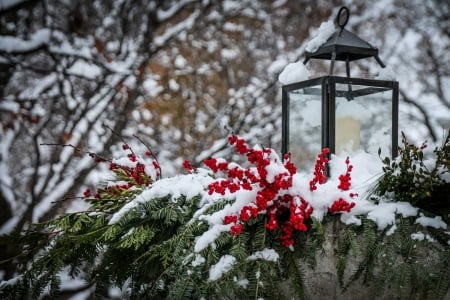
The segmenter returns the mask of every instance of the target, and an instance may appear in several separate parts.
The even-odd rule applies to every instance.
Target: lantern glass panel
[[[370,153],[376,153],[380,147],[383,154],[387,155],[391,153],[392,135],[392,89],[383,87],[371,87],[359,85],[353,85],[336,83],[335,132],[335,151],[337,154],[345,152],[348,153],[359,150],[363,150]]]
[[[321,150],[322,136],[322,119],[321,115],[322,109],[322,100],[321,85],[317,85],[296,89],[288,92],[289,104],[289,149],[292,160],[299,169],[311,169],[317,155]]]

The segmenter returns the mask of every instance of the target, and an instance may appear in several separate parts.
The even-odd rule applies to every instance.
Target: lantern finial
[[[344,7],[341,7],[336,18],[336,22],[341,29],[340,33],[341,31],[341,34],[345,26],[348,22],[349,18],[350,15],[349,10],[347,7],[343,6]]]
[[[345,61],[347,66],[347,74],[349,78],[349,62],[365,58],[374,57],[381,67],[384,68],[385,66],[378,55],[378,49],[344,28],[348,22],[350,14],[348,7],[342,6],[339,11],[336,18],[336,22],[339,27],[337,31],[329,37],[327,41],[319,47],[313,52],[305,52],[306,57],[303,64],[305,64],[312,58],[330,60],[330,70],[329,75],[332,75],[335,61]]]

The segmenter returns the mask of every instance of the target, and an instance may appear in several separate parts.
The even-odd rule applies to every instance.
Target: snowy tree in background
[[[82,151],[91,151],[101,155],[116,152],[119,135],[126,138],[136,133],[150,146],[163,166],[164,174],[173,174],[177,168],[176,159],[185,156],[195,162],[193,157],[199,155],[199,161],[224,148],[224,124],[237,132],[246,131],[249,137],[263,136],[262,143],[271,145],[278,119],[276,100],[276,73],[283,65],[279,63],[265,72],[277,58],[286,49],[296,49],[298,40],[292,38],[303,27],[303,39],[307,38],[307,23],[302,21],[314,15],[309,3],[299,7],[291,4],[265,2],[143,1],[96,1],[90,2],[8,1],[1,9],[1,26],[0,49],[2,69],[1,128],[1,191],[0,196],[2,232],[25,228],[29,222],[45,219],[67,208],[71,201],[60,201],[80,194],[86,182],[95,183],[97,176],[91,159],[80,155]],[[70,145],[74,147],[45,146],[41,144]],[[139,150],[140,143],[132,146]]]

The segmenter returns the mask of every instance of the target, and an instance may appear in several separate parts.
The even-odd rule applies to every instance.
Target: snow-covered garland
[[[286,154],[282,160],[273,149],[256,146],[250,148],[244,139],[232,134],[229,138],[229,144],[234,147],[236,152],[245,157],[250,166],[245,168],[234,162],[229,162],[225,159],[212,157],[205,160],[204,164],[210,171],[200,168],[195,170],[188,161],[184,161],[183,166],[190,174],[161,179],[159,164],[150,152],[145,154],[151,161],[137,155],[125,144],[122,149],[131,153],[121,159],[109,161],[111,170],[116,173],[119,181],[109,182],[106,189],[101,189],[93,194],[98,200],[104,192],[106,198],[113,191],[132,191],[136,193],[136,198],[123,205],[112,216],[108,224],[117,223],[123,215],[141,203],[162,196],[171,195],[174,200],[181,195],[192,197],[199,194],[202,198],[199,209],[194,215],[194,219],[206,221],[210,227],[204,234],[197,239],[195,249],[197,253],[210,246],[221,233],[228,231],[233,235],[239,235],[248,221],[259,216],[264,216],[265,226],[268,230],[273,231],[279,228],[281,244],[288,248],[292,248],[294,241],[292,234],[296,231],[308,231],[305,221],[312,217],[321,221],[327,213],[332,214],[343,213],[341,219],[344,223],[360,225],[361,221],[358,216],[365,215],[377,224],[378,229],[382,230],[391,225],[394,232],[396,216],[409,217],[417,216],[419,210],[410,203],[381,198],[377,204],[357,194],[367,193],[367,186],[361,188],[361,183],[374,180],[373,174],[381,169],[381,161],[375,162],[370,154],[358,153],[353,156],[359,166],[357,175],[358,189],[352,190],[352,177],[353,167],[348,156],[344,157],[345,169],[339,166],[338,157],[334,157],[333,161],[329,160],[329,149],[323,149],[317,156],[312,178],[306,180],[304,172],[298,174],[295,166]],[[232,204],[228,204],[222,209],[210,215],[204,214],[208,207],[224,199],[232,199]],[[341,174],[327,179],[326,172],[327,164],[331,165],[332,172],[341,170]],[[441,217],[429,218],[435,228],[446,228],[441,222]],[[87,190],[84,195],[88,198],[92,191]],[[92,198],[91,205],[98,206]],[[417,224],[423,219],[417,218]]]
[[[208,185],[208,195],[216,193],[224,196],[227,190],[232,194],[240,190],[256,191],[256,195],[252,202],[243,206],[238,214],[224,215],[223,224],[231,225],[230,230],[232,235],[239,235],[243,229],[243,224],[260,215],[266,215],[265,226],[270,232],[280,227],[281,231],[280,242],[285,247],[290,247],[295,243],[292,237],[293,231],[307,231],[306,220],[310,218],[314,209],[310,202],[295,191],[290,189],[293,185],[293,177],[296,173],[296,166],[289,160],[289,155],[285,155],[282,161],[272,149],[259,147],[250,148],[243,138],[233,135],[229,137],[229,144],[235,147],[237,153],[245,156],[252,167],[244,168],[234,163],[230,163],[223,159],[210,158],[204,161],[205,165],[211,169],[216,175],[222,172],[226,175],[226,179],[218,179]],[[314,175],[310,182],[310,192],[317,190],[317,186],[326,183],[326,166],[328,159],[329,149],[324,149],[318,155],[314,171]],[[329,213],[349,212],[355,206],[355,202],[350,202],[339,196],[328,209]],[[348,158],[345,162],[347,166],[346,173],[339,176],[340,184],[336,187],[342,191],[348,191],[351,186],[351,175],[352,167]],[[347,195],[352,198],[358,195],[351,192]],[[193,171],[186,162],[189,172]]]
[[[220,289],[214,290],[215,285],[231,284],[235,295],[258,295],[259,286],[268,285],[261,295],[270,295],[270,284],[280,285],[287,277],[298,283],[304,281],[298,273],[297,262],[317,253],[325,238],[326,215],[339,213],[341,221],[349,226],[343,226],[338,237],[339,253],[327,253],[331,257],[338,255],[337,278],[344,289],[364,272],[371,272],[381,284],[396,284],[399,292],[405,291],[404,272],[411,272],[411,288],[415,290],[420,282],[428,283],[419,288],[419,292],[435,289],[434,295],[445,295],[449,288],[447,280],[450,270],[443,262],[448,261],[448,247],[450,243],[446,216],[418,214],[419,210],[408,202],[395,201],[394,197],[367,199],[368,179],[376,180],[382,164],[367,153],[356,153],[352,157],[355,169],[347,157],[331,156],[328,149],[324,149],[318,154],[312,177],[298,171],[287,155],[281,159],[274,150],[258,146],[250,148],[242,138],[232,135],[228,141],[236,152],[246,158],[247,168],[220,158],[209,158],[203,162],[208,169],[200,168],[194,169],[187,160],[183,165],[190,174],[163,178],[156,158],[149,151],[142,157],[133,152],[128,145],[122,145],[127,157],[119,159],[108,159],[89,153],[96,162],[109,163],[116,177],[94,192],[86,190],[83,197],[91,204],[88,210],[65,214],[46,223],[34,224],[29,236],[15,240],[21,246],[33,248],[36,253],[24,253],[23,266],[27,266],[38,252],[43,255],[22,275],[9,281],[0,283],[0,295],[14,295],[9,299],[17,299],[21,295],[44,292],[40,283],[32,283],[44,273],[48,275],[43,280],[55,293],[59,288],[59,274],[68,266],[75,269],[88,262],[98,261],[99,265],[88,263],[87,275],[101,273],[102,285],[126,286],[131,281],[135,285],[130,294],[140,295],[140,288],[148,282],[152,282],[143,293],[191,298],[222,295]],[[416,156],[421,161],[422,155],[406,146],[398,160],[385,162],[384,175],[388,180],[383,188],[391,188],[392,182],[404,183],[397,176],[397,166],[414,165]],[[448,159],[450,140],[446,141],[445,151],[437,151],[440,182],[448,184]],[[348,255],[361,257],[357,271],[343,286]],[[54,245],[44,250],[34,246],[36,233],[43,233],[48,240],[42,245]],[[383,274],[374,274],[375,266],[394,274],[394,278],[386,279]],[[122,265],[116,260],[125,252],[131,254]],[[137,271],[130,278],[122,276],[126,271],[120,267]],[[403,268],[398,268],[384,257],[396,262],[403,261]],[[159,268],[155,275],[148,274],[148,267]],[[293,248],[305,246],[306,251],[284,251]],[[114,272],[103,267],[120,265]],[[433,255],[432,265],[427,257],[430,250]],[[427,259],[410,259],[425,254]],[[81,258],[68,261],[67,255]],[[353,243],[360,244],[356,249],[350,250]],[[326,176],[326,168],[330,167],[330,178]],[[14,241],[13,237],[4,237],[4,241]],[[148,257],[143,267],[141,257]]]

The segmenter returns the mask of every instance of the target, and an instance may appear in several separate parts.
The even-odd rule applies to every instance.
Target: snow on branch
[[[50,37],[50,30],[46,28],[42,28],[33,33],[29,39],[25,40],[17,37],[11,36],[0,36],[0,52],[13,53],[11,54],[23,53],[27,53],[38,49],[44,46],[49,43]]]

